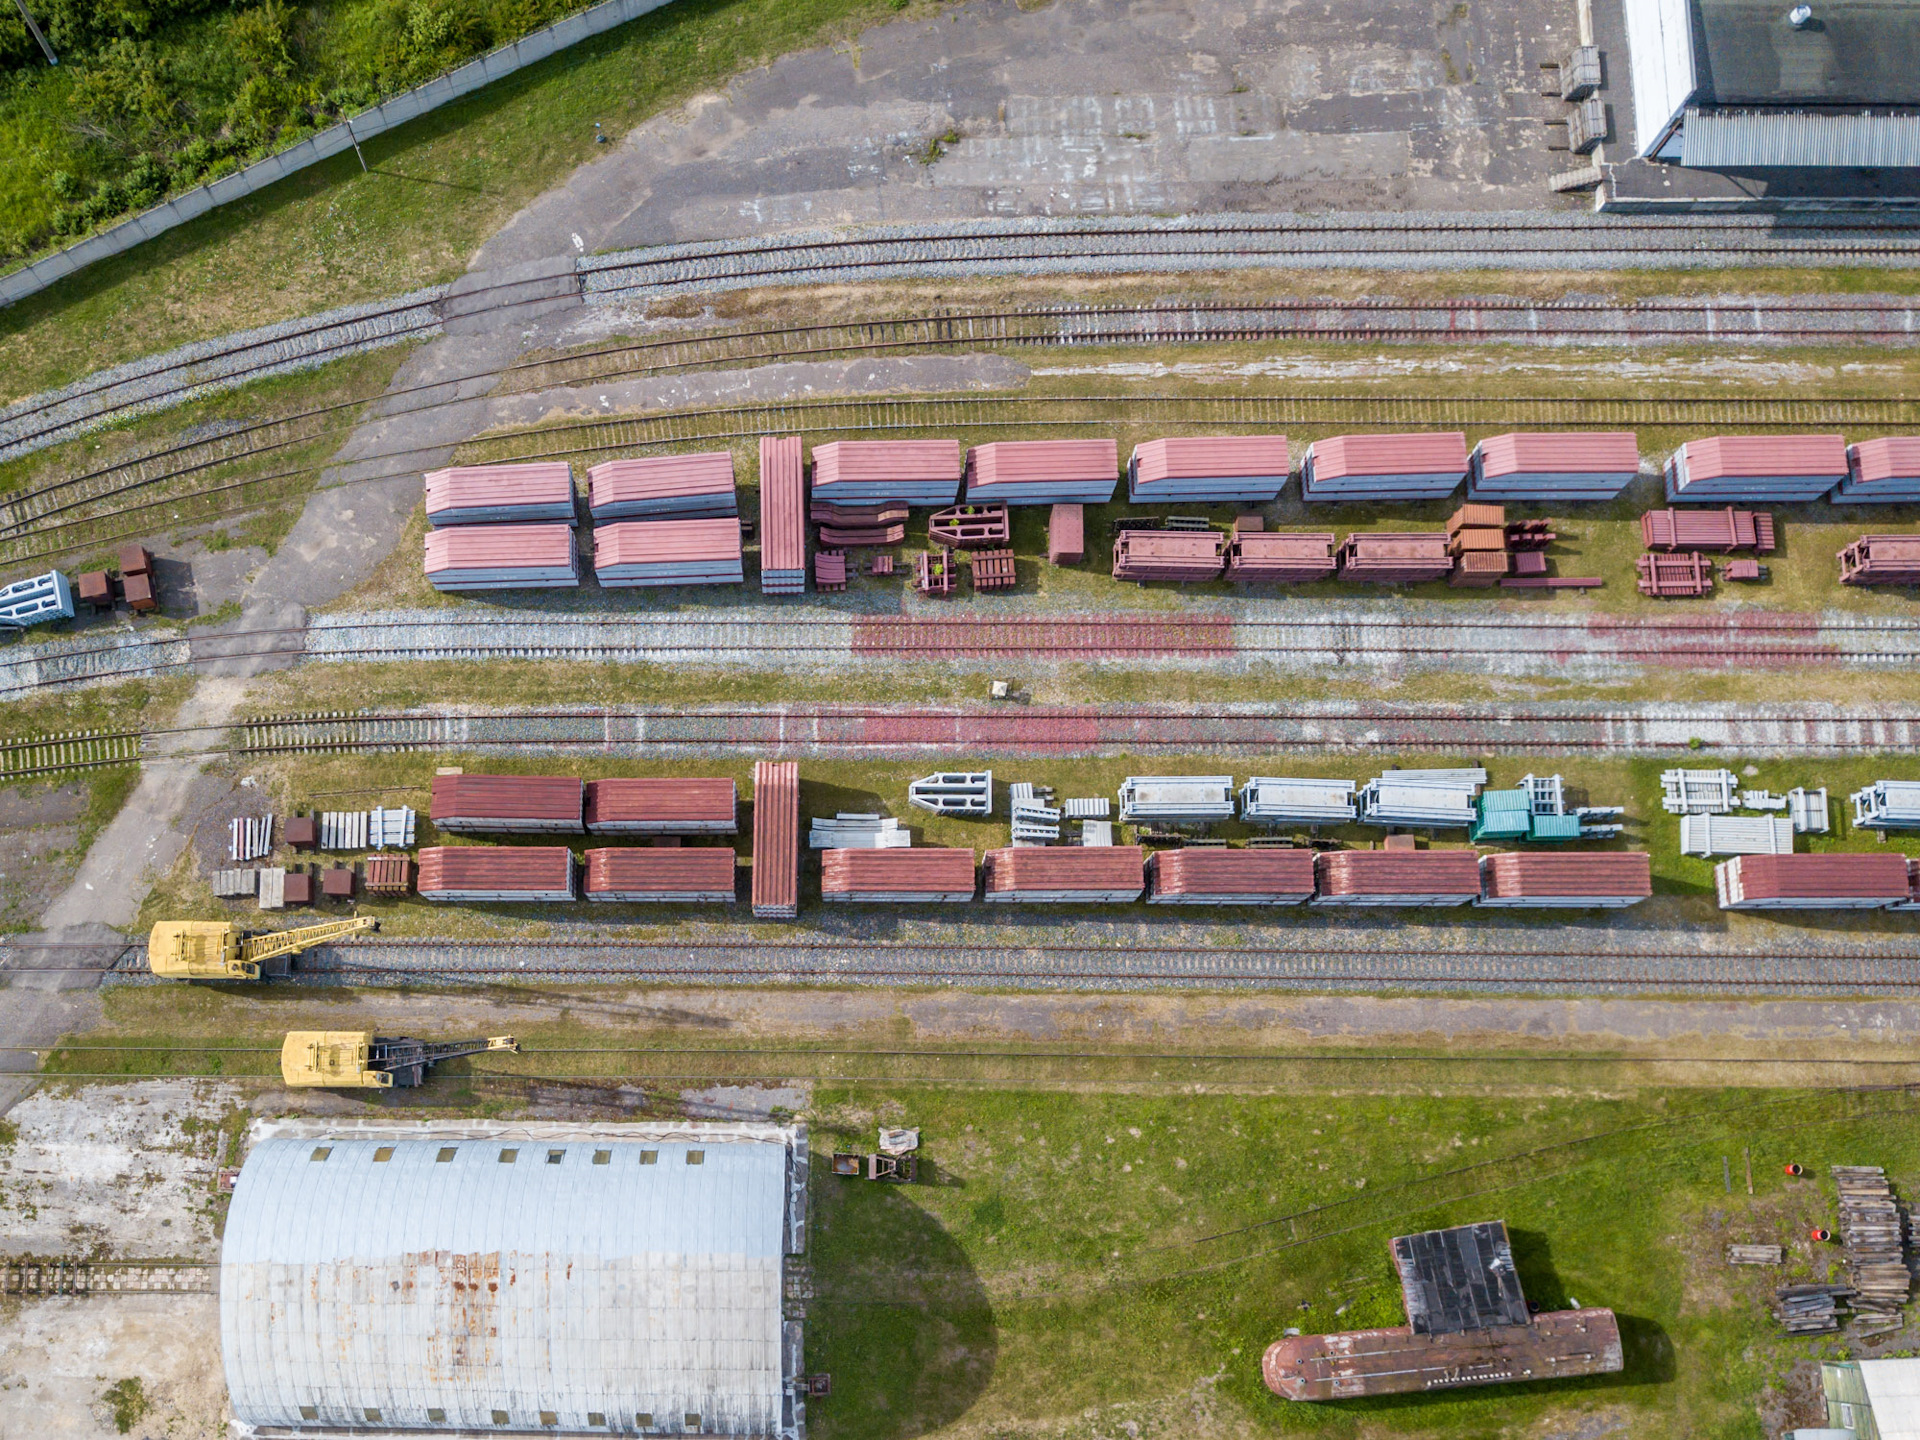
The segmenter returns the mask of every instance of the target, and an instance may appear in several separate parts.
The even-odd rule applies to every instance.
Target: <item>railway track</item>
[[[21,1297],[144,1294],[218,1294],[219,1263],[170,1260],[93,1260],[77,1257],[30,1258],[10,1256],[0,1261],[0,1295]]]

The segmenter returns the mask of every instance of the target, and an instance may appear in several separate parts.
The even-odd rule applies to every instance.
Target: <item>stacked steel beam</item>
[[[590,849],[585,854],[584,895],[590,901],[625,903],[732,903],[735,899],[736,856],[731,847],[670,845]]]
[[[793,919],[797,914],[799,879],[800,832],[798,766],[793,762],[759,762],[754,767],[754,822],[752,872],[752,904],[755,917]]]
[[[1666,499],[1685,503],[1737,501],[1798,502],[1817,500],[1839,486],[1850,474],[1845,439],[1837,435],[1784,435],[1776,436],[1716,437],[1686,442],[1675,451],[1665,466]]]
[[[1638,475],[1639,459],[1636,437],[1630,432],[1512,433],[1485,439],[1475,447],[1470,458],[1469,500],[1534,500],[1572,502],[1598,502],[1616,499]]]
[[[960,444],[957,439],[838,441],[816,446],[813,451],[812,495],[819,500],[842,504],[865,504],[894,501],[917,505],[945,506],[954,503],[961,476]]]
[[[1478,856],[1472,850],[1396,850],[1323,852],[1316,857],[1316,893],[1312,904],[1328,906],[1392,906],[1447,907],[1471,904],[1482,896]]]
[[[1144,887],[1144,855],[1140,847],[1023,846],[988,851],[983,858],[984,899],[999,903],[1122,903],[1138,900]]]
[[[590,512],[595,521],[673,517],[683,519],[734,516],[738,513],[736,484],[731,453],[723,451],[630,458],[605,462],[588,470]]]
[[[800,436],[763,436],[760,440],[759,474],[760,478],[759,519],[761,587],[763,594],[800,594],[806,591],[806,537],[807,501],[802,459],[802,442]]]
[[[1448,551],[1455,561],[1449,584],[1455,587],[1488,587],[1496,585],[1509,571],[1510,561],[1504,505],[1469,503],[1458,508],[1447,523]]]
[[[1174,500],[1207,503],[1267,503],[1277,498],[1290,475],[1289,446],[1284,435],[1229,437],[1178,437],[1153,440],[1137,445],[1128,463],[1129,499],[1139,504]]]
[[[1448,549],[1448,536],[1443,532],[1351,533],[1338,552],[1338,573],[1341,580],[1374,583],[1418,583],[1447,578],[1455,563]]]
[[[1842,583],[1859,586],[1882,585],[1920,585],[1920,535],[1866,535],[1838,552]]]
[[[1315,441],[1308,448],[1302,467],[1303,498],[1310,502],[1344,501],[1435,500],[1450,496],[1467,476],[1468,458],[1464,435],[1456,431],[1414,434],[1370,434],[1338,436]]]
[[[1241,849],[1204,847],[1156,851],[1147,860],[1148,902],[1155,904],[1233,904],[1271,906],[1303,904],[1313,896],[1315,877],[1314,857],[1310,850],[1277,848]]]
[[[1636,561],[1637,583],[1640,593],[1655,598],[1692,598],[1702,596],[1711,591],[1713,580],[1712,564],[1699,552],[1690,551],[1676,554],[1649,553],[1639,556]]]
[[[562,902],[574,899],[574,857],[567,847],[438,846],[419,850],[417,892],[426,900],[444,902]]]
[[[596,580],[604,588],[742,583],[744,576],[740,523],[737,517],[705,519],[623,521],[596,526],[593,533]]]
[[[1550,853],[1514,852],[1488,854],[1481,857],[1482,895],[1478,904],[1492,907],[1546,907],[1619,908],[1639,903],[1651,897],[1650,856],[1644,852],[1598,850]]]
[[[1899,854],[1844,854],[1741,855],[1715,866],[1715,885],[1720,908],[1728,910],[1773,909],[1877,909],[1905,903],[1911,895],[1907,859]]]
[[[534,524],[458,525],[428,531],[424,541],[426,577],[435,589],[449,592],[528,588],[571,588],[580,585],[574,533],[570,522]]]
[[[585,829],[595,834],[680,835],[732,834],[737,832],[737,785],[731,778],[622,777],[586,781],[584,811]]]
[[[1835,503],[1911,503],[1920,501],[1920,437],[1887,437],[1854,444],[1847,449],[1848,476],[1830,498]]]
[[[1648,549],[1663,551],[1694,550],[1718,552],[1749,550],[1762,554],[1771,553],[1777,546],[1772,514],[1725,507],[1717,510],[1695,511],[1668,509],[1644,512],[1641,518],[1643,542]]]
[[[1116,580],[1202,582],[1218,578],[1223,573],[1228,537],[1222,532],[1128,530],[1121,533],[1114,542],[1112,575]]]
[[[445,774],[432,777],[430,818],[437,829],[457,833],[581,833],[583,829],[584,786],[579,778],[472,774]]]
[[[902,903],[961,903],[973,900],[975,890],[975,858],[972,849],[913,848],[863,849],[826,849],[821,855],[822,899],[828,902]]]
[[[577,512],[570,465],[564,462],[526,463],[455,467],[427,473],[424,477],[425,508],[429,524],[435,527],[484,524],[524,524],[545,521],[573,522]]]
[[[1334,545],[1336,536],[1330,532],[1275,532],[1236,530],[1228,547],[1225,577],[1237,583],[1310,583],[1331,577],[1335,572]]]
[[[1118,483],[1118,446],[1114,439],[995,442],[970,448],[966,458],[966,503],[1045,504],[1065,503],[1102,504],[1109,502]]]

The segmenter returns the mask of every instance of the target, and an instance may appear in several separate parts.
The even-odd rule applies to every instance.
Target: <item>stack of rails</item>
[[[744,579],[740,522],[736,516],[719,518],[615,522],[594,527],[593,536],[596,580],[604,588],[741,583]]]
[[[957,439],[837,441],[814,447],[811,493],[815,500],[854,505],[900,502],[912,505],[944,506],[954,504],[961,477],[960,445]]]
[[[1842,584],[1860,586],[1883,585],[1920,585],[1920,535],[1866,535],[1838,552]]]
[[[891,546],[904,542],[906,531],[904,523],[897,522],[883,525],[855,525],[819,524],[818,539],[821,546],[837,550]]]
[[[1676,450],[1664,469],[1668,502],[1809,502],[1827,495],[1848,477],[1849,465],[1844,438],[1837,435],[1801,435],[1797,436],[1716,437],[1686,442]]]
[[[563,521],[571,525],[576,517],[576,504],[570,465],[564,462],[534,462],[530,463],[455,467],[427,473],[424,478],[426,516],[431,527],[495,524],[526,524],[544,521]]]
[[[1026,846],[987,851],[983,858],[984,899],[1000,903],[1125,903],[1139,899],[1144,887],[1144,854],[1139,846],[1081,847]]]
[[[1831,497],[1832,503],[1920,503],[1920,437],[1888,437],[1857,443],[1847,449],[1848,475]]]
[[[799,780],[797,762],[756,762],[754,769],[754,818],[751,896],[753,912],[757,918],[793,919],[797,916],[800,854]]]
[[[995,442],[970,448],[966,457],[966,503],[1043,504],[1108,504],[1118,483],[1118,445],[1114,439]]]
[[[1120,818],[1121,823],[1203,824],[1234,819],[1235,799],[1232,775],[1208,776],[1127,776],[1119,788]]]
[[[585,852],[585,898],[590,901],[626,903],[732,903],[735,899],[736,856],[730,846],[673,846],[595,848]]]
[[[1302,463],[1302,494],[1308,502],[1348,501],[1352,502],[1437,500],[1449,497],[1467,476],[1468,458],[1464,435],[1458,431],[1414,434],[1367,434],[1338,436],[1312,442]]]
[[[963,550],[990,549],[1009,544],[1011,531],[1009,512],[1005,504],[963,505],[937,511],[928,519],[928,544]]]
[[[1712,563],[1699,552],[1690,551],[1682,553],[1647,553],[1636,558],[1637,587],[1640,593],[1653,598],[1696,598],[1710,593],[1713,581]]]
[[[1238,583],[1310,583],[1330,578],[1337,570],[1334,555],[1335,534],[1328,532],[1273,532],[1236,530],[1228,546],[1225,578]]]
[[[1482,884],[1480,905],[1494,907],[1548,907],[1609,908],[1635,905],[1651,897],[1650,858],[1646,852],[1616,851],[1545,853],[1508,852],[1483,855],[1479,862]]]
[[[1285,435],[1163,438],[1136,445],[1128,464],[1128,496],[1134,502],[1189,501],[1203,503],[1263,504],[1277,499],[1290,474],[1289,447]]]
[[[580,584],[574,533],[570,522],[534,524],[458,525],[428,531],[424,544],[426,577],[436,590],[447,591],[576,587]]]
[[[869,505],[838,504],[828,501],[815,500],[810,505],[810,518],[819,528],[819,542],[826,547],[878,546],[900,544],[905,539],[905,524],[910,514],[909,507],[902,502],[885,502]]]
[[[1443,532],[1351,533],[1338,552],[1338,576],[1345,581],[1394,584],[1419,583],[1447,578],[1455,563],[1448,550],[1448,536]]]
[[[1571,432],[1567,433],[1516,433],[1487,438],[1475,446],[1470,459],[1469,500],[1497,501],[1605,502],[1615,499],[1637,478],[1640,464],[1636,437],[1630,432]]]
[[[761,550],[761,589],[764,594],[803,594],[806,589],[806,535],[807,501],[804,476],[802,442],[800,436],[760,437],[759,535]]]
[[[1510,562],[1504,505],[1469,503],[1458,508],[1447,522],[1448,553],[1454,558],[1454,569],[1448,583],[1455,587],[1486,587],[1495,585],[1508,573]]]
[[[574,899],[574,856],[566,847],[437,846],[419,850],[417,892],[426,900],[445,902],[565,902]]]
[[[1112,577],[1120,580],[1195,583],[1218,579],[1224,569],[1228,537],[1222,532],[1127,530],[1115,538]]]
[[[584,785],[578,778],[467,774],[435,775],[431,782],[430,818],[437,829],[453,833],[547,833],[572,834],[583,833]]]
[[[1315,878],[1313,852],[1302,849],[1238,849],[1205,847],[1155,851],[1147,859],[1148,904],[1222,904],[1272,906],[1302,904],[1312,898]]]
[[[1907,1224],[1882,1167],[1834,1165],[1830,1168],[1838,1190],[1839,1223],[1849,1283],[1854,1292],[1851,1305],[1856,1318],[1897,1323],[1909,1297],[1913,1278],[1906,1261]]]
[[[1079,504],[1056,503],[1051,508],[1048,533],[1049,563],[1056,566],[1081,563],[1085,557],[1084,524],[1084,507]]]
[[[1695,550],[1717,552],[1749,550],[1766,555],[1777,547],[1772,514],[1725,507],[1717,510],[1691,511],[1668,509],[1644,512],[1641,518],[1642,540],[1648,549],[1663,551]]]
[[[1273,824],[1297,824],[1350,823],[1356,819],[1355,784],[1350,781],[1312,778],[1252,777],[1240,792],[1242,819],[1251,822]]]
[[[725,451],[657,456],[610,461],[592,467],[588,473],[590,513],[596,522],[632,519],[674,518],[679,519],[730,517],[739,514],[732,456]]]
[[[613,778],[588,781],[585,786],[584,819],[588,833],[669,836],[737,834],[737,785],[731,778]]]
[[[1876,909],[1907,903],[1912,892],[1907,858],[1896,854],[1831,854],[1742,855],[1716,865],[1714,874],[1719,907],[1724,910],[1785,909]]]
[[[884,849],[826,849],[821,854],[821,889],[824,902],[898,903],[962,903],[971,901],[975,893],[975,854],[970,848],[892,848]]]
[[[1471,904],[1481,899],[1479,858],[1473,850],[1400,850],[1322,852],[1316,856],[1316,892],[1312,904],[1330,906],[1450,907]]]

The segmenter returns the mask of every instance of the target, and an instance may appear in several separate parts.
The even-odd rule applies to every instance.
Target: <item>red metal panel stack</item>
[[[1315,879],[1312,851],[1280,848],[1242,849],[1206,847],[1156,851],[1147,858],[1148,902],[1155,904],[1234,904],[1272,906],[1301,904],[1313,897]]]
[[[1571,851],[1553,853],[1506,852],[1483,855],[1480,860],[1483,889],[1480,905],[1496,907],[1626,907],[1651,897],[1650,856],[1642,851]]]
[[[1852,585],[1920,585],[1920,535],[1866,535],[1838,553],[1842,570],[1841,583]]]
[[[426,575],[433,587],[443,592],[527,588],[572,588],[580,584],[574,535],[570,522],[538,524],[460,525],[428,531],[424,541]]]
[[[1112,576],[1121,580],[1197,582],[1219,578],[1224,568],[1228,535],[1218,531],[1195,532],[1134,530],[1122,532],[1115,540]]]
[[[1479,900],[1481,889],[1478,856],[1471,850],[1353,851],[1321,852],[1316,858],[1317,893],[1313,905],[1377,906],[1459,906]]]
[[[601,902],[730,903],[734,902],[736,857],[732,848],[723,846],[593,848],[585,853],[584,898]]]
[[[586,831],[596,834],[681,835],[732,834],[737,832],[737,784],[730,778],[664,778],[624,777],[587,781],[585,788],[584,818]]]
[[[752,871],[752,904],[755,917],[791,919],[797,917],[800,842],[799,781],[796,762],[757,762],[754,769],[754,821]]]
[[[1448,548],[1448,536],[1443,532],[1351,533],[1338,553],[1338,574],[1342,580],[1378,583],[1419,583],[1447,577],[1455,565]]]
[[[722,451],[631,458],[605,462],[588,470],[590,512],[596,521],[661,517],[700,518],[738,515],[732,454]]]
[[[740,523],[737,517],[706,519],[624,521],[596,526],[593,533],[596,577],[602,588],[738,583],[744,580]]]
[[[1848,448],[1849,475],[1830,499],[1835,503],[1920,503],[1920,437],[1887,437],[1858,443]]]
[[[571,466],[564,462],[528,463],[456,467],[427,473],[424,478],[426,515],[431,526],[563,521],[571,525],[576,516]]]
[[[1054,565],[1080,564],[1085,558],[1084,525],[1084,507],[1079,504],[1060,503],[1052,506],[1049,524],[1049,562]]]
[[[822,897],[827,902],[916,903],[961,903],[973,900],[975,889],[974,852],[970,849],[902,848],[898,849],[827,849],[821,855]]]
[[[1719,552],[1750,550],[1764,554],[1775,550],[1775,531],[1771,513],[1725,508],[1717,510],[1691,511],[1668,509],[1645,512],[1640,519],[1644,543],[1649,549],[1665,551],[1692,550]]]
[[[1337,436],[1311,443],[1302,464],[1303,498],[1308,501],[1359,501],[1445,499],[1467,478],[1468,458],[1464,434],[1457,431],[1415,434],[1372,434]]]
[[[967,454],[965,499],[969,503],[1044,504],[1061,503],[1103,504],[1110,501],[1118,482],[1118,441],[1109,439],[998,442],[972,447]]]
[[[1282,532],[1236,529],[1228,548],[1226,579],[1241,583],[1308,583],[1332,577],[1336,568],[1333,550],[1336,536],[1332,533]]]
[[[1712,564],[1697,551],[1679,554],[1648,553],[1637,558],[1638,590],[1644,595],[1656,598],[1692,598],[1708,594],[1712,587]]]
[[[814,583],[816,591],[827,592],[845,591],[848,583],[849,569],[846,554],[840,551],[816,551],[814,558]]]
[[[866,504],[889,501],[938,506],[953,505],[961,478],[960,444],[957,439],[839,441],[813,447],[812,493],[815,498],[840,504]]]
[[[761,587],[764,594],[800,594],[806,591],[806,535],[807,503],[802,462],[802,442],[799,436],[760,438],[760,462],[759,531],[761,547]]]
[[[1835,435],[1716,437],[1684,443],[1665,466],[1666,496],[1670,502],[1692,503],[1723,501],[1803,502],[1819,499],[1840,485],[1850,474],[1844,438]]]
[[[1742,855],[1715,866],[1715,882],[1720,908],[1730,910],[1769,909],[1871,909],[1906,903],[1911,893],[1907,857],[1900,854],[1833,854]]]
[[[1591,502],[1615,500],[1638,475],[1639,461],[1636,436],[1630,432],[1513,433],[1482,440],[1472,452],[1469,499]]]
[[[1140,847],[1022,846],[988,851],[983,858],[984,899],[1001,903],[1123,903],[1139,899],[1144,886],[1143,853]]]
[[[446,902],[562,902],[574,899],[574,857],[566,847],[440,846],[419,850],[417,891],[424,899]]]
[[[581,833],[585,787],[578,778],[462,774],[434,776],[431,783],[430,818],[437,829],[460,833]]]
[[[1288,445],[1285,435],[1231,437],[1182,437],[1153,440],[1136,446],[1128,465],[1129,499],[1150,504],[1167,499],[1208,503],[1264,503],[1276,499],[1291,472]]]

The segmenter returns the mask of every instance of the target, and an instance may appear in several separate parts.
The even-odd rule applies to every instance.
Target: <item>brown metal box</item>
[[[317,847],[318,833],[317,821],[312,817],[293,816],[283,823],[282,836],[285,843],[297,850],[311,850]]]
[[[126,545],[119,549],[119,566],[122,576],[151,575],[152,558],[148,550],[138,545]]]
[[[158,606],[149,575],[144,574],[125,574],[123,580],[124,596],[129,609],[142,613],[157,610]]]
[[[289,870],[284,877],[283,902],[288,906],[312,905],[314,888],[312,875],[304,871]]]
[[[76,594],[81,602],[97,608],[110,608],[113,602],[111,582],[106,571],[81,572],[77,577]]]
[[[331,899],[351,898],[354,890],[354,872],[349,868],[328,868],[322,872],[322,890],[325,897]]]

